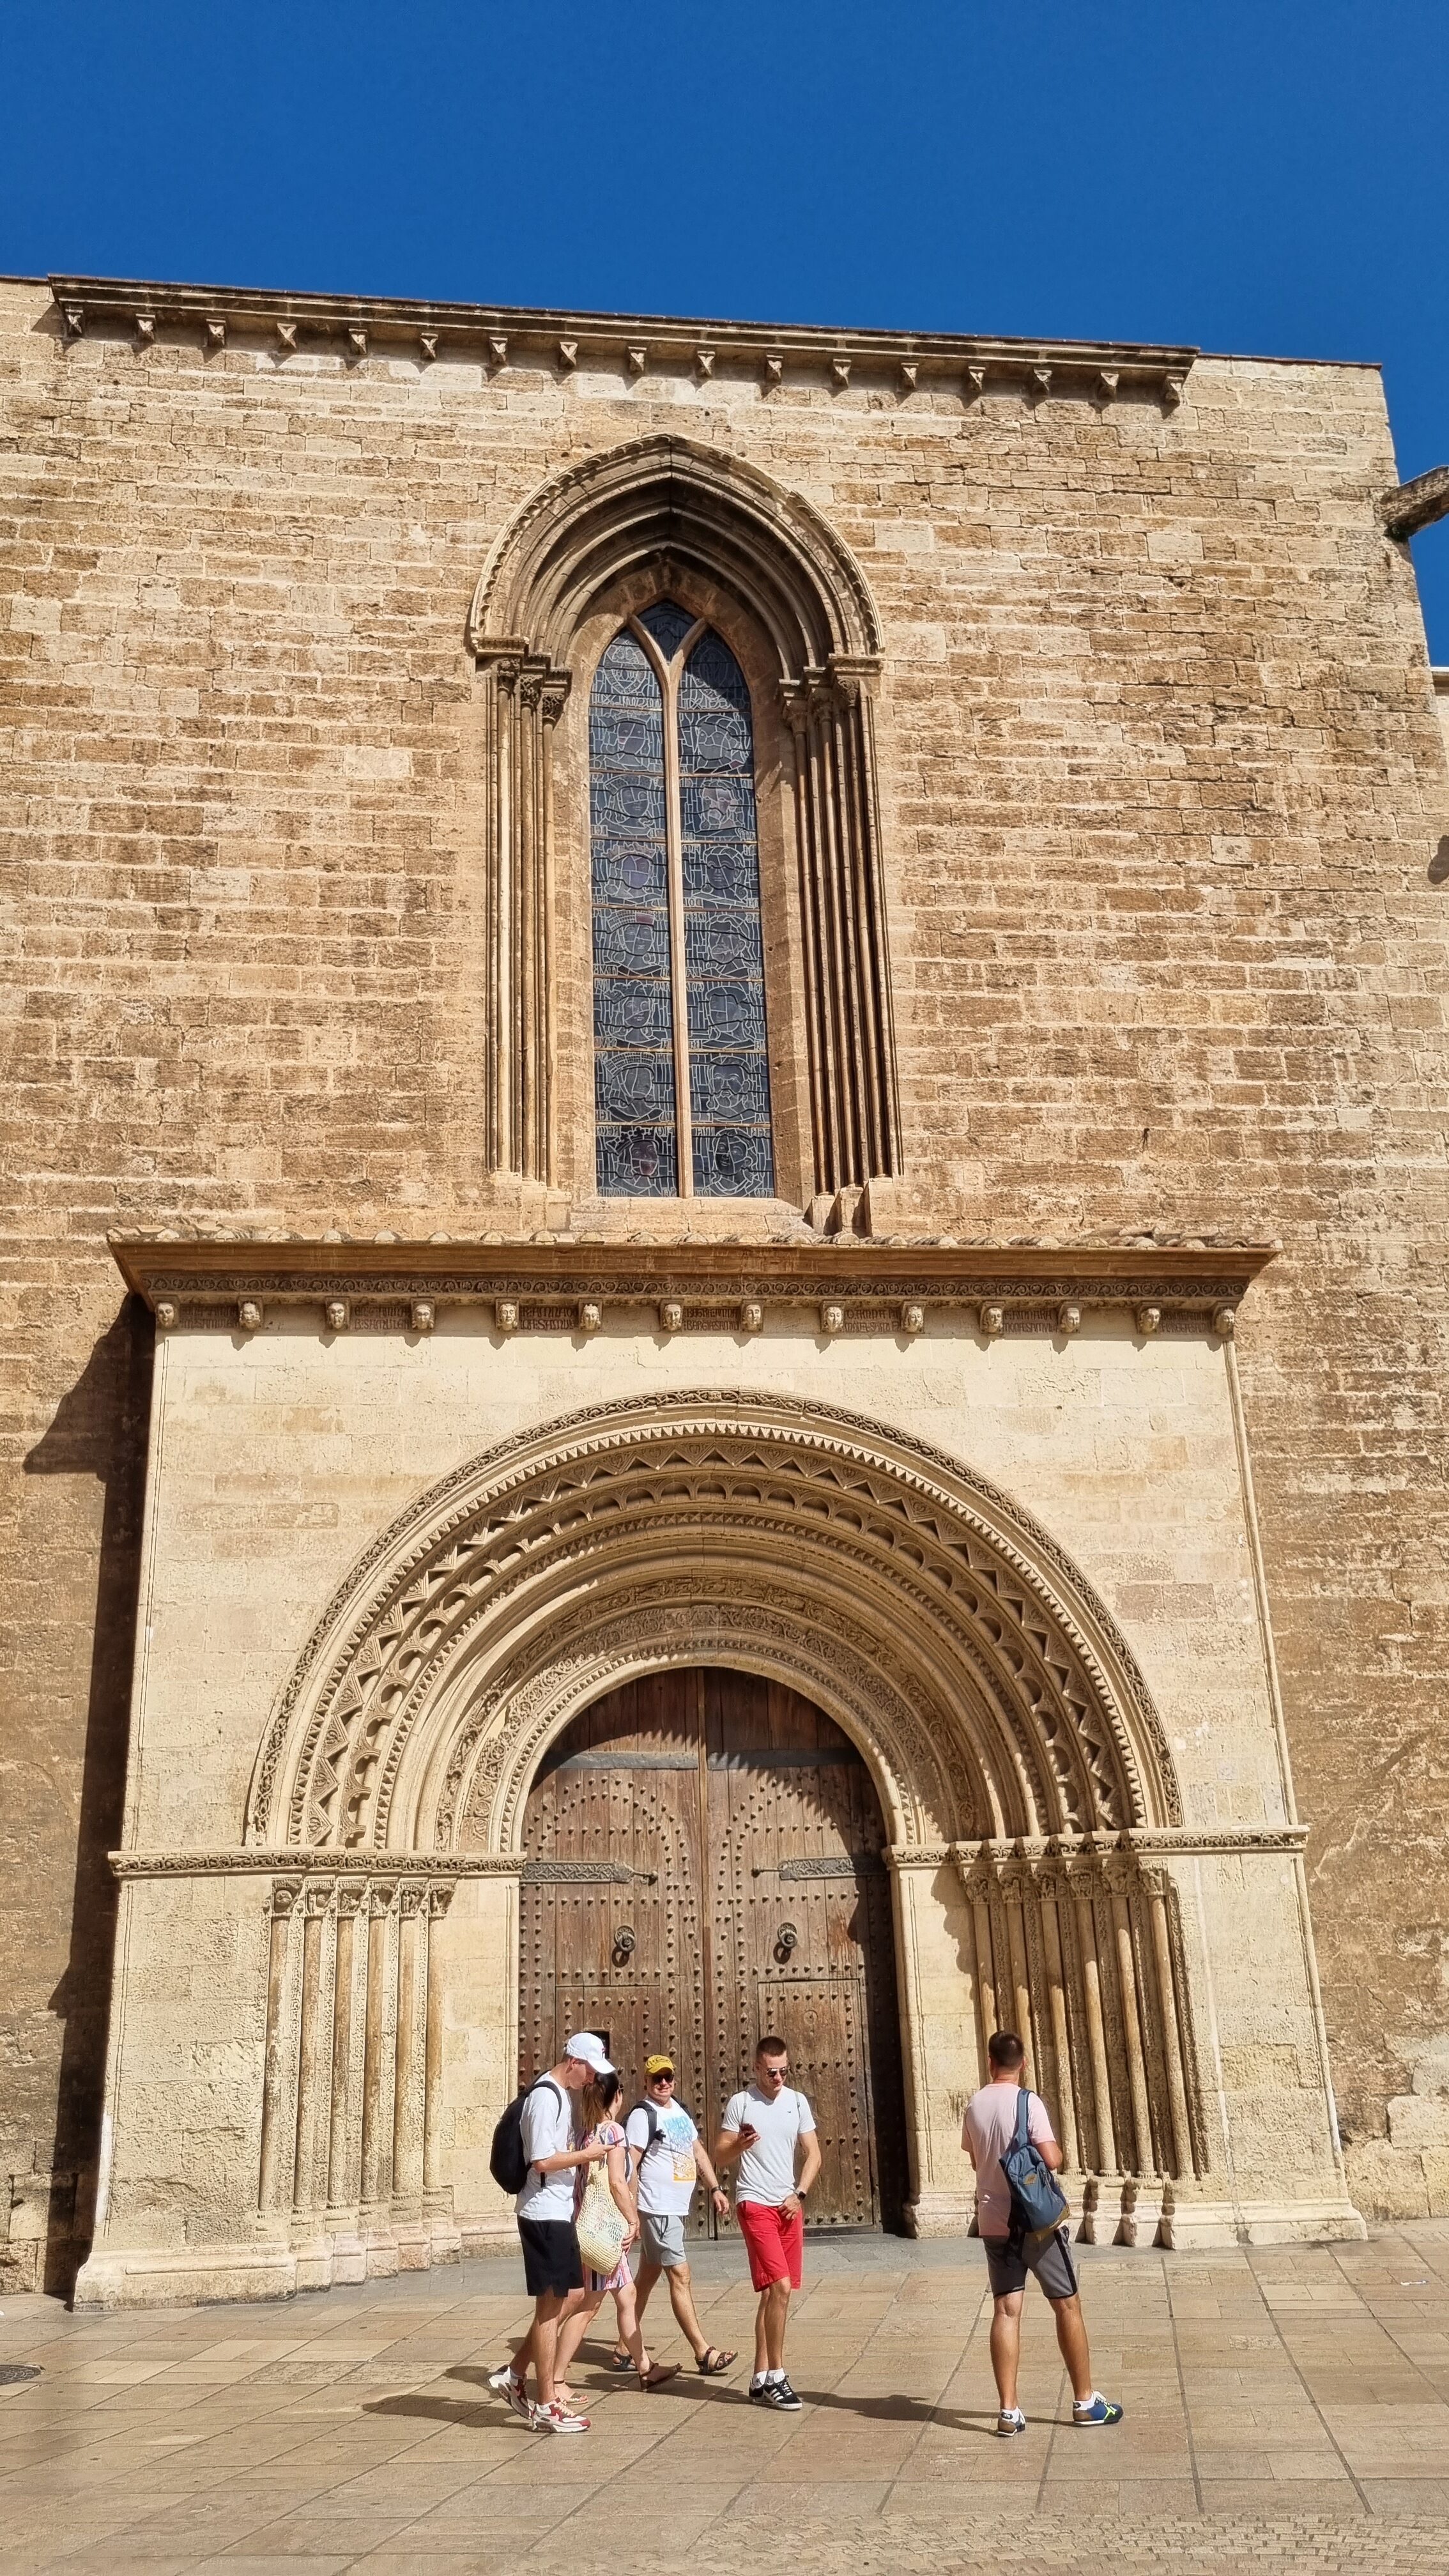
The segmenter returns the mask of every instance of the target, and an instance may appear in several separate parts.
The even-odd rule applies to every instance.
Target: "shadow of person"
[[[463,2429],[478,2430],[516,2420],[499,2400],[485,2406],[443,2393],[406,2392],[364,2403],[361,2411],[386,2417],[428,2420]]]
[[[988,2413],[944,2409],[939,2405],[901,2393],[875,2397],[843,2395],[837,2392],[812,2391],[800,2385],[798,2392],[806,2408],[850,2413],[865,2419],[931,2426],[996,2439],[996,2409]]]

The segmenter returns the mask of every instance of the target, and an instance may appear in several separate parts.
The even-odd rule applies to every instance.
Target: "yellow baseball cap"
[[[652,2078],[667,2073],[672,2075],[675,2071],[674,2060],[666,2054],[654,2054],[645,2059],[645,2076]]]

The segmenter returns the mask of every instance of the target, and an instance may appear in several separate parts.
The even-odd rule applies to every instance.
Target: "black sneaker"
[[[757,2388],[751,2388],[749,2392],[750,2402],[779,2411],[801,2411],[802,2401],[785,2378],[779,2381],[765,2381]]]
[[[800,2411],[804,2403],[786,2376],[774,2385],[776,2402],[791,2411]]]

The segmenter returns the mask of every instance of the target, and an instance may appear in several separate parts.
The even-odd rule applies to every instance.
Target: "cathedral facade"
[[[1376,2213],[1449,2209],[1449,1918],[1444,1899],[1444,930],[1449,774],[1406,539],[1444,496],[1398,481],[1377,372],[1147,347],[827,332],[58,279],[0,287],[14,501],[6,515],[15,985],[12,1048],[5,2074],[10,2279],[69,2288],[88,2307],[288,2293],[508,2243],[487,2147],[502,2102],[583,2023],[630,2073],[667,2045],[704,2129],[765,2028],[785,2036],[825,2137],[819,2224],[950,2234],[972,2224],[959,2121],[996,2025],[1023,2030],[1089,2240],[1181,2246],[1344,2238]]]

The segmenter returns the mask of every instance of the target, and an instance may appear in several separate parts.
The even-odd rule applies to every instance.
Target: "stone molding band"
[[[48,280],[63,342],[75,342],[95,330],[125,334],[139,354],[164,333],[184,336],[216,356],[235,338],[267,341],[280,362],[302,352],[331,352],[352,367],[373,355],[410,356],[425,367],[445,358],[481,365],[491,381],[526,368],[567,382],[582,367],[618,369],[631,384],[683,369],[700,382],[746,374],[766,397],[786,380],[812,375],[837,395],[855,379],[889,380],[903,400],[916,390],[954,391],[966,406],[990,393],[1012,392],[1036,406],[1048,395],[1086,399],[1103,408],[1134,393],[1175,408],[1198,352],[1191,346],[851,330],[248,289],[54,274]]]
[[[522,1853],[328,1850],[297,1845],[268,1848],[249,1846],[212,1850],[114,1850],[107,1857],[118,1881],[187,1877],[236,1876],[402,1881],[414,1880],[448,1888],[468,1878],[513,1879],[527,1866]],[[1308,1826],[1266,1826],[1134,1828],[1115,1834],[1039,1837],[887,1846],[881,1857],[893,1871],[937,1869],[953,1862],[969,1866],[980,1859],[1033,1861],[1119,1853],[1163,1859],[1298,1854],[1307,1846]]]

